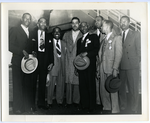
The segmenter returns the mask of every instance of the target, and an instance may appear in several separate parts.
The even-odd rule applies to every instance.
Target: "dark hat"
[[[36,57],[32,57],[34,56],[31,54],[29,54],[29,58],[27,59],[26,60],[24,56],[22,59],[21,64],[21,68],[24,73],[28,74],[33,73],[36,69],[38,65],[38,61]]]
[[[85,70],[90,64],[90,60],[87,56],[81,57],[79,54],[74,60],[74,64],[77,69],[80,70]]]
[[[105,86],[106,90],[110,93],[114,93],[118,91],[120,88],[121,84],[121,80],[117,77],[114,78],[111,74],[109,77],[108,76],[105,82]]]

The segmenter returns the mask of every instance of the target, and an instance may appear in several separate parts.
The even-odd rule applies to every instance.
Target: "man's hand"
[[[53,63],[52,63],[48,66],[48,70],[51,71],[53,66]]]
[[[78,75],[77,68],[76,70],[75,68],[74,72],[77,77]]]
[[[28,59],[29,57],[29,55],[24,49],[23,52],[25,59]]]
[[[34,51],[32,51],[32,53],[33,57],[37,57],[37,53]]]
[[[80,56],[83,57],[87,55],[89,53],[85,52],[83,53],[81,53]]]
[[[113,77],[117,77],[118,71],[114,69],[113,70]]]

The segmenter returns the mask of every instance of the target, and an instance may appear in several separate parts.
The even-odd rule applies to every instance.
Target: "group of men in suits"
[[[28,12],[22,15],[22,23],[17,27],[10,29],[9,38],[9,51],[13,53],[12,62],[13,84],[13,110],[15,114],[20,114],[24,112],[34,112],[36,109],[35,101],[37,80],[38,80],[38,101],[37,103],[38,107],[46,110],[52,107],[53,101],[54,89],[56,84],[56,99],[58,106],[62,106],[65,96],[66,98],[66,106],[67,108],[73,104],[77,107],[78,110],[86,110],[91,113],[95,109],[96,105],[103,105],[103,113],[109,112],[110,113],[117,113],[127,108],[126,86],[128,86],[129,92],[131,96],[131,110],[135,113],[137,113],[138,105],[138,94],[140,59],[140,35],[138,32],[129,30],[130,19],[127,15],[120,18],[120,25],[122,32],[118,28],[114,27],[113,22],[109,20],[104,20],[102,16],[97,16],[95,19],[95,25],[97,29],[94,31],[90,31],[88,23],[84,22],[80,23],[80,19],[77,17],[73,17],[71,21],[72,29],[64,34],[63,38],[61,40],[61,30],[58,26],[54,28],[51,35],[45,31],[47,24],[46,20],[43,16],[38,20],[36,29],[31,31],[28,30],[31,20],[31,16]],[[38,59],[38,68],[31,74],[26,74],[21,71],[21,60],[23,57],[28,58],[30,53],[31,54]],[[109,93],[105,88],[105,82],[108,76],[113,75],[113,77],[117,77],[119,73],[122,84],[119,91],[115,93]],[[87,56],[90,60],[90,65],[84,70],[77,70],[72,62],[78,54],[82,57]],[[47,102],[45,100],[47,94]],[[46,82],[47,78],[50,81]]]

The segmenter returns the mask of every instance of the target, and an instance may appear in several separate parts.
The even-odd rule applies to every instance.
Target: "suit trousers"
[[[118,113],[120,112],[118,98],[118,92],[114,93],[110,93],[106,91],[108,90],[105,89],[105,82],[108,76],[112,74],[108,74],[104,73],[103,67],[101,63],[100,72],[100,94],[103,107],[103,110],[112,110],[112,113]]]
[[[96,71],[94,67],[96,66],[92,65],[91,66],[90,66],[85,70],[79,70],[79,84],[80,98],[80,102],[83,108],[87,108],[91,110],[95,109],[96,103],[96,86],[95,77],[95,73]],[[92,62],[90,63],[92,64]]]
[[[101,105],[100,90],[100,82],[99,81],[101,80],[97,79],[96,80],[96,104]]]
[[[53,102],[53,98],[55,85],[56,83],[56,100],[58,104],[62,104],[63,103],[64,93],[64,86],[65,88],[64,84],[65,86],[64,78],[62,74],[63,73],[59,71],[58,74],[58,76],[52,76],[50,73],[50,84],[47,88],[47,93],[48,93],[47,97],[48,101],[48,104],[52,104]]]
[[[67,83],[66,86],[66,103],[69,104],[75,103],[78,104],[80,103],[80,99],[79,86],[80,85],[76,84]]]
[[[23,78],[24,74],[21,69],[22,68],[17,66],[13,64],[12,65],[12,71],[13,85],[13,110],[15,113],[18,109],[19,110],[23,112],[24,112],[24,105],[23,101],[24,103],[23,98]]]
[[[121,108],[127,108],[127,99],[126,90],[126,86],[128,87],[130,98],[131,96],[130,100],[131,98],[131,109],[132,111],[136,111],[137,113],[139,100],[139,95],[138,91],[139,87],[139,69],[137,68],[138,69],[124,70],[120,70],[120,78],[122,83],[119,91],[120,105]]]
[[[31,108],[33,108],[35,104],[33,88],[32,74],[26,74],[22,72],[21,68],[15,65],[12,65],[13,81],[13,110],[14,112],[18,110],[23,111],[21,112],[28,111],[26,112],[31,111]]]
[[[36,72],[34,74],[34,82],[35,80],[34,84],[35,82],[36,84],[39,77],[38,88],[38,104],[37,102],[38,106],[45,106],[46,104],[45,100],[46,96],[46,80],[47,72],[47,68],[45,68],[45,60],[44,62],[45,57],[45,53],[43,52],[38,52],[38,66]]]

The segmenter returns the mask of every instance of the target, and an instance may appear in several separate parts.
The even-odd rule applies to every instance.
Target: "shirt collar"
[[[28,27],[26,27],[22,24],[21,23],[21,27],[26,30],[28,30]]]
[[[129,27],[126,31],[125,29],[125,33],[128,33],[129,29]],[[122,29],[122,35],[124,31]]]
[[[88,32],[84,34],[82,40],[84,40],[86,36],[87,36],[89,32]]]
[[[73,30],[71,31],[74,33],[79,33],[80,30],[75,31]]]
[[[109,34],[108,32],[106,39],[108,40],[112,33],[111,31]]]

